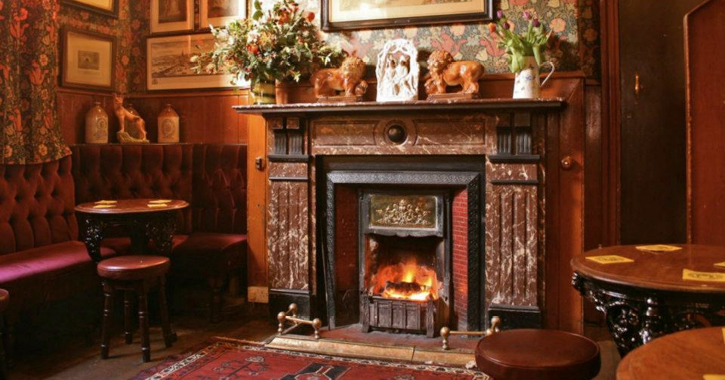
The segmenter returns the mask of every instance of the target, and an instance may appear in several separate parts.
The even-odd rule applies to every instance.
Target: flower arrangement
[[[297,2],[293,0],[280,0],[267,12],[263,12],[260,0],[254,0],[254,12],[251,19],[232,21],[224,29],[211,27],[215,40],[214,50],[193,56],[191,60],[195,63],[194,70],[198,73],[204,72],[209,73],[224,72],[233,74],[237,83],[247,80],[254,82],[269,82],[289,80],[298,81],[305,75],[325,66],[338,63],[344,55],[340,48],[330,46],[321,41],[317,28],[312,23],[314,13],[301,11]]]
[[[523,12],[523,19],[529,23],[524,34],[517,34],[513,32],[511,26],[502,11],[497,12],[498,24],[490,23],[488,26],[490,33],[500,36],[499,46],[504,49],[509,56],[510,64],[510,69],[512,73],[517,73],[524,68],[524,57],[533,55],[540,66],[543,62],[543,58],[542,54],[551,34],[551,31],[547,32],[545,26],[541,24],[538,18],[532,17],[529,12]]]

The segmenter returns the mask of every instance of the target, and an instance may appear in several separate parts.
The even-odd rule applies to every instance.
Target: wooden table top
[[[78,212],[90,214],[115,215],[146,213],[150,213],[174,210],[182,209],[189,206],[185,200],[167,199],[121,199],[119,200],[103,200],[95,202],[88,202],[76,206],[75,209]]]
[[[694,379],[702,380],[704,375],[725,375],[725,327],[712,327],[682,331],[658,338],[645,345],[638,347],[623,358],[617,369],[617,380]]]
[[[716,267],[715,264],[725,262],[725,247],[698,245],[671,245],[683,248],[677,251],[656,253],[638,250],[635,245],[629,246],[616,246],[601,248],[589,251],[583,255],[572,258],[571,265],[574,271],[584,276],[605,282],[654,290],[708,293],[725,293],[725,282],[690,280],[683,280],[683,269],[700,272],[717,273],[717,277],[725,275],[725,267]],[[632,262],[607,264],[601,264],[585,258],[614,255],[633,260]]]

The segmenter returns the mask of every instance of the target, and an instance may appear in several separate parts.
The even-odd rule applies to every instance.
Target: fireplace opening
[[[362,192],[360,234],[361,241],[360,250],[361,266],[360,285],[361,293],[360,302],[363,332],[379,329],[404,333],[424,333],[432,338],[447,317],[450,302],[445,278],[450,278],[448,271],[448,221],[450,213],[449,196],[446,192],[429,192],[418,190],[388,190],[384,192],[370,190]]]
[[[367,291],[369,296],[380,296],[384,298],[415,301],[435,300],[439,298],[439,292],[443,284],[439,280],[436,268],[436,260],[437,252],[443,243],[442,239],[435,237],[392,237],[371,234],[367,236],[370,261],[371,265]]]

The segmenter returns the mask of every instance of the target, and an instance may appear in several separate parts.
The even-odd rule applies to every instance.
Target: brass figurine
[[[479,86],[478,81],[485,73],[485,69],[481,63],[473,61],[454,61],[452,56],[449,52],[441,50],[437,50],[432,53],[427,61],[429,71],[428,78],[425,83],[425,89],[429,99],[469,99],[478,98],[479,94]],[[446,93],[447,86],[457,86],[459,84],[462,88],[460,92],[451,94]]]
[[[314,93],[319,102],[357,102],[362,101],[362,97],[367,90],[368,84],[363,78],[365,71],[365,64],[359,57],[353,56],[348,56],[343,62],[340,68],[331,68],[319,70],[312,75],[310,79],[314,87]],[[345,93],[342,95],[338,95],[338,91]]]

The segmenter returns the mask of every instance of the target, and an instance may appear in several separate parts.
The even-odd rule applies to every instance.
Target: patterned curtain
[[[0,0],[0,91],[0,118],[1,122],[0,141],[3,147],[0,164],[27,164],[53,161],[71,153],[64,141],[59,130],[56,103],[56,92],[58,67],[58,24],[57,20],[58,0]]]

